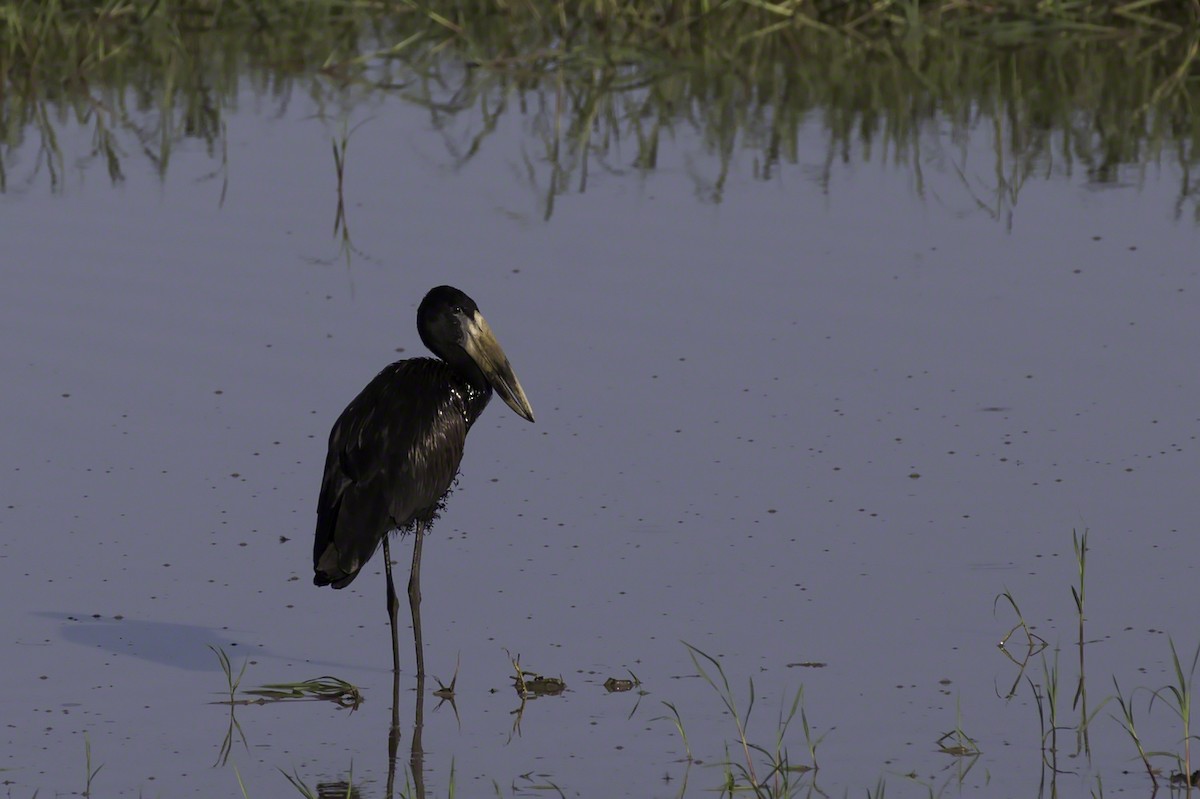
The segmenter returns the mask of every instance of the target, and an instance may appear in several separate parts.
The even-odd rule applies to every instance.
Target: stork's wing
[[[468,427],[458,380],[443,361],[422,358],[400,361],[385,368],[350,403],[333,426],[317,510],[318,517],[314,547],[314,583],[340,588],[350,583],[377,548],[384,535],[394,528],[407,529],[416,521],[431,518],[458,471]]]

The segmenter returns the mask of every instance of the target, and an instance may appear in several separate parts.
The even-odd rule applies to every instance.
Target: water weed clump
[[[936,742],[937,749],[944,754],[960,758],[972,758],[977,757],[982,753],[977,741],[965,733],[962,726],[961,701],[956,698],[956,723],[953,729],[941,735]]]
[[[274,683],[265,684],[257,688],[244,691],[244,693],[260,698],[255,700],[239,700],[243,704],[261,704],[269,701],[273,702],[298,700],[303,701],[329,701],[351,711],[357,710],[363,700],[360,690],[352,684],[342,679],[330,676],[325,676],[297,682]]]
[[[361,705],[363,698],[357,686],[339,678],[327,676],[297,682],[271,683],[243,691],[256,699],[238,699],[236,695],[249,661],[244,661],[235,678],[230,658],[224,650],[210,645],[210,649],[215,653],[226,679],[228,698],[221,703],[231,705],[263,704],[270,701],[305,700],[329,701],[354,711]]]

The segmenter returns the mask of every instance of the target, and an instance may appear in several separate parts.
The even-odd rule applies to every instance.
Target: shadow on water
[[[94,615],[56,612],[38,612],[33,615],[59,622],[59,633],[63,640],[91,648],[98,648],[116,655],[131,656],[150,662],[191,671],[207,672],[220,670],[219,664],[214,661],[209,650],[230,650],[236,655],[240,652],[249,655],[248,645],[209,627],[187,624],[131,619],[122,615],[107,618]],[[315,658],[304,658],[306,665],[336,669],[348,668],[354,664]],[[291,659],[286,656],[255,646],[252,653],[255,659]]]
[[[162,665],[193,671],[216,671],[220,667],[206,650],[212,648],[238,648],[238,642],[207,627],[185,624],[131,619],[121,616],[106,618],[89,615],[51,612],[39,612],[34,615],[58,621],[60,634],[64,640],[91,648],[98,648],[116,655],[131,656]]]
[[[1094,188],[1138,185],[1143,171],[1167,159],[1184,165],[1172,216],[1200,215],[1189,167],[1197,163],[1200,123],[1191,111],[1200,100],[1200,84],[1188,79],[1198,58],[1191,15],[1151,3],[1140,26],[1118,13],[1075,20],[1012,9],[1008,15],[939,14],[934,2],[927,16],[900,19],[879,10],[891,4],[846,3],[784,16],[746,6],[694,17],[689,3],[676,3],[666,19],[639,20],[596,7],[570,17],[520,7],[498,15],[488,6],[456,8],[452,25],[439,12],[390,14],[386,4],[307,4],[301,14],[284,4],[269,2],[214,11],[184,3],[157,3],[140,15],[76,9],[0,30],[5,115],[0,115],[0,191],[21,191],[43,182],[60,192],[70,171],[102,163],[113,183],[124,181],[130,157],[141,157],[164,180],[176,146],[194,140],[220,165],[205,178],[222,180],[221,203],[230,180],[225,121],[249,87],[268,114],[285,116],[298,97],[308,97],[317,117],[330,122],[338,209],[334,228],[345,259],[353,252],[345,210],[344,166],[352,112],[390,98],[425,109],[453,167],[462,167],[493,147],[506,119],[518,119],[522,139],[513,160],[543,218],[551,218],[557,196],[586,190],[593,177],[637,177],[679,162],[670,151],[680,149],[697,201],[720,204],[731,173],[746,168],[752,180],[770,182],[792,165],[829,192],[836,169],[858,161],[881,160],[909,171],[914,195],[925,200],[924,169],[956,173],[967,204],[1000,221],[1008,221],[1027,182],[1078,173]],[[986,139],[993,162],[967,163],[970,138]],[[85,153],[66,152],[68,127],[89,134]],[[802,142],[803,131],[822,131],[823,153]]]

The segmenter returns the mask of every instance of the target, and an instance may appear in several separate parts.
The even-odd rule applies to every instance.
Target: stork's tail
[[[329,585],[336,589],[340,589],[350,584],[357,576],[359,572],[359,563],[351,570],[344,569],[340,563],[339,554],[335,544],[330,543],[316,561],[314,569],[314,585],[321,587]]]

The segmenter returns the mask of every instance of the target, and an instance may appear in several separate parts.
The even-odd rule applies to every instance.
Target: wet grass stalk
[[[748,733],[749,722],[755,702],[754,680],[748,679],[748,700],[744,714],[739,711],[735,694],[719,661],[684,641],[699,676],[715,690],[734,721],[737,731],[737,744],[744,760],[735,763],[726,745],[726,755],[723,764],[725,790],[732,795],[736,792],[751,792],[756,798],[793,796],[798,787],[792,779],[796,775],[815,770],[815,765],[792,765],[783,742],[790,724],[800,710],[803,698],[803,688],[798,690],[786,714],[781,709],[774,746],[769,748],[751,742]],[[805,715],[806,740],[813,755],[823,736],[814,741]],[[762,777],[758,776],[755,760],[756,756],[761,758],[767,768]],[[703,664],[708,663],[715,672],[715,678]],[[677,726],[682,730],[681,721]]]
[[[244,660],[236,677],[233,676],[231,661],[224,649],[209,644],[208,647],[216,655],[227,682],[227,687],[230,705],[234,703],[237,689],[248,665],[248,658]]]
[[[551,780],[544,778],[542,782],[536,782],[530,774],[521,775],[520,779],[529,784],[517,785],[515,781],[512,786],[513,790],[513,796],[521,796],[531,791],[535,795],[550,795],[550,791],[562,799],[566,799],[566,795],[562,789]],[[498,783],[494,779],[492,782],[493,790],[497,799],[503,799],[503,793]]]
[[[1146,751],[1138,734],[1134,717],[1132,701],[1133,693],[1127,702],[1114,675],[1113,680],[1115,692],[1115,698],[1121,711],[1121,717],[1111,716],[1119,723],[1129,736],[1134,744],[1138,754],[1151,780],[1154,791],[1159,787],[1156,773],[1150,762],[1150,756]]]
[[[243,663],[236,677],[233,674],[231,661],[226,652],[221,648],[209,645],[210,650],[216,655],[226,679],[227,685],[229,712],[229,722],[218,753],[218,757],[213,766],[223,766],[227,764],[231,755],[236,733],[245,748],[248,752],[248,742],[245,733],[236,717],[236,693],[248,664],[248,657]],[[238,778],[240,785],[240,774]]]
[[[803,701],[803,685],[798,689],[796,701],[800,703],[800,713],[802,729],[809,754],[812,770],[816,772],[819,768],[817,756],[817,748],[823,740],[828,731],[827,731],[814,739],[812,730],[809,723]],[[782,730],[779,737],[782,741]],[[796,710],[793,708],[793,716]]]
[[[352,254],[356,252],[352,240],[347,217],[344,192],[345,172],[349,141],[355,132],[371,119],[363,120],[350,128],[348,120],[344,118],[341,123],[340,136],[331,140],[336,179],[336,206],[333,236],[339,240],[340,252],[349,268]]]
[[[711,656],[684,642],[698,674],[717,692],[736,725],[739,743],[745,758],[744,774],[756,790],[760,784],[757,778],[746,732],[746,728],[755,703],[755,694],[753,680],[748,680],[749,696],[745,717],[738,712],[736,698],[720,663]],[[709,662],[715,669],[720,681],[720,685],[709,674],[701,664],[700,657]]]
[[[333,139],[332,146],[336,179],[336,195],[337,201],[335,218],[334,235],[337,236],[340,232],[345,219],[344,190],[344,172],[346,152],[348,145],[348,136],[343,123],[343,129],[341,139]]]
[[[434,676],[435,681],[438,683],[439,688],[431,693],[435,696],[442,700],[453,700],[455,694],[457,679],[459,672],[461,655],[456,658],[456,665],[449,685],[442,682],[438,677]]]
[[[91,795],[93,781],[103,767],[103,763],[93,769],[92,764],[92,754],[91,752],[90,739],[85,731],[83,735],[85,752],[85,788],[81,795],[84,797],[90,797]]]
[[[229,702],[229,723],[219,751],[217,760],[213,765],[218,766],[223,766],[227,764],[232,751],[235,732],[242,742],[244,749],[248,752],[248,741],[242,728],[236,717],[236,703]]]
[[[1169,642],[1175,676],[1175,683],[1152,692],[1150,703],[1151,709],[1155,700],[1162,699],[1181,720],[1183,734],[1182,739],[1183,755],[1174,754],[1187,787],[1187,794],[1191,796],[1193,768],[1190,753],[1190,744],[1194,736],[1190,733],[1190,716],[1192,693],[1192,683],[1197,665],[1200,660],[1200,645],[1198,645],[1189,667],[1185,673],[1172,638]]]
[[[682,799],[687,795],[688,783],[693,762],[689,761],[685,765],[682,775],[679,782],[679,789],[675,796],[675,799]],[[669,779],[670,775],[669,772],[664,776]]]
[[[675,726],[682,740],[685,750],[685,760],[689,763],[693,762],[694,758],[681,715],[675,705],[668,701],[663,700],[663,704],[671,711],[672,716],[660,716],[651,720],[652,722],[656,721],[665,720],[671,721]]]
[[[1010,591],[1006,590],[993,599],[993,614],[1002,599],[1007,602],[1017,617],[1017,622],[1002,638],[997,646],[1005,656],[1019,668],[1011,686],[1003,697],[1006,701],[1012,699],[1017,693],[1023,677],[1030,661],[1034,656],[1042,652],[1048,645],[1046,641],[1034,632],[1025,619],[1019,605]],[[1019,657],[1010,652],[1007,644],[1018,630],[1022,632],[1024,639],[1024,651],[1019,653]]]
[[[772,749],[769,753],[765,749],[759,748],[760,752],[768,758],[769,762],[775,765],[776,771],[782,770],[788,772],[801,773],[818,770],[816,751],[825,734],[814,739],[803,708],[803,684],[797,690],[789,709],[785,716],[782,705],[776,724],[776,734]],[[806,745],[812,765],[799,764],[791,765],[785,743],[785,738],[788,728],[799,712],[801,716]],[[771,779],[772,775],[768,775],[767,779]]]
[[[240,775],[240,772],[235,764],[233,768],[238,785],[243,799],[249,799],[248,793],[245,785]]]
[[[1030,689],[1038,715],[1039,725],[1039,748],[1042,754],[1041,779],[1044,784],[1046,767],[1045,744],[1047,735],[1045,698],[1039,687],[1030,677],[1025,677]]]
[[[1091,754],[1089,733],[1090,721],[1108,699],[1103,700],[1098,708],[1089,715],[1086,686],[1085,653],[1086,649],[1084,636],[1085,620],[1084,606],[1085,602],[1086,566],[1088,549],[1088,529],[1079,534],[1073,529],[1072,540],[1078,575],[1078,587],[1071,587],[1078,623],[1078,636],[1077,640],[1079,663],[1078,681],[1072,704],[1073,709],[1079,710],[1079,724],[1076,731],[1076,755],[1083,753],[1089,758]]]
[[[722,784],[721,795],[723,798],[726,794],[732,799],[743,788],[739,788],[734,772],[733,759],[730,753],[728,742],[724,744],[724,755],[721,761],[722,773]],[[754,783],[751,783],[752,791]]]
[[[1052,666],[1044,655],[1041,659],[1043,676],[1043,688],[1045,699],[1046,718],[1049,726],[1043,726],[1043,733],[1041,743],[1044,763],[1049,766],[1054,774],[1059,773],[1057,761],[1057,733],[1059,728],[1057,715],[1059,672],[1058,652],[1056,648]],[[1039,699],[1039,713],[1044,709]],[[1035,697],[1037,692],[1035,688]]]
[[[349,253],[350,247],[350,227],[346,220],[346,192],[344,188],[346,184],[346,152],[350,145],[350,132],[347,127],[347,121],[342,119],[342,136],[331,141],[334,148],[334,172],[337,176],[337,209],[334,215],[334,239],[341,235],[342,249],[345,253]]]
[[[318,793],[308,786],[299,775],[297,771],[293,770],[293,774],[289,774],[280,768],[279,771],[297,791],[306,799],[318,799]],[[350,797],[350,791],[348,788],[346,796]]]
[[[298,793],[306,799],[351,799],[355,795],[353,779],[353,763],[351,763],[347,777],[344,783],[322,784],[315,790],[306,783],[295,769],[289,774],[281,768],[276,768],[287,780]],[[344,793],[335,789],[339,789],[344,785],[345,789]],[[239,785],[241,780],[239,775]]]
[[[1084,628],[1085,624],[1084,609],[1086,569],[1086,564],[1088,549],[1088,532],[1086,528],[1081,535],[1072,529],[1072,543],[1078,571],[1078,588],[1072,586],[1072,594],[1076,609],[1078,624],[1078,639],[1081,648],[1084,640]]]
[[[1017,618],[1017,623],[1007,631],[998,644],[999,648],[1014,662],[1020,664],[1033,655],[1038,654],[1048,646],[1048,642],[1040,636],[1033,632],[1033,628],[1027,622],[1020,607],[1009,589],[1007,589],[994,598],[993,607],[994,614],[1001,600],[1006,601],[1013,611]],[[1013,635],[1019,631],[1021,632],[1027,653],[1021,662],[1008,651],[1008,644]]]

